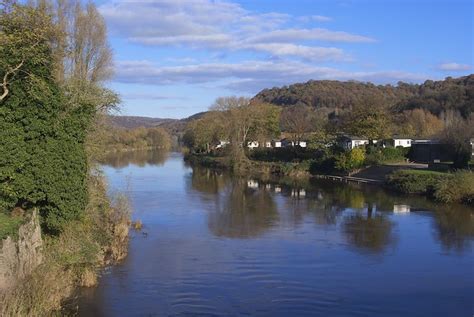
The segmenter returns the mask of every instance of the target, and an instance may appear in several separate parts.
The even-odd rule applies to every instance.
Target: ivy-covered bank
[[[57,2],[45,0],[24,4],[8,1],[0,5],[0,110],[0,267],[4,275],[9,277],[0,290],[0,316],[47,316],[56,312],[63,316],[63,306],[76,287],[95,285],[100,267],[123,259],[127,252],[130,209],[124,196],[113,199],[107,198],[105,181],[93,163],[101,149],[97,147],[102,133],[97,121],[118,103],[118,96],[104,86],[104,81],[109,75],[112,61],[104,21],[93,4],[57,6]]]

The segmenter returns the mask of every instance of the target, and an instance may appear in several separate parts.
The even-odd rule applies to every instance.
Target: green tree
[[[351,173],[350,172],[359,168],[363,167],[365,160],[365,150],[361,148],[355,148],[349,151],[341,153],[336,159],[335,167],[339,170],[347,172]]]
[[[0,61],[23,61],[21,68],[14,76],[14,80],[8,83],[8,93],[0,105],[0,152],[4,154],[0,158],[0,199],[5,210],[19,205],[24,208],[39,207],[45,227],[52,233],[58,233],[65,223],[73,219],[78,219],[83,211],[87,202],[86,178],[88,169],[84,144],[86,139],[87,130],[95,112],[94,106],[86,103],[79,104],[73,109],[66,107],[65,98],[52,73],[54,67],[50,43],[51,17],[36,9],[27,6],[13,5],[8,12],[3,12],[0,21],[0,37],[9,39],[8,45],[0,50]],[[34,58],[26,58],[22,46]],[[2,64],[1,74],[8,72]],[[36,28],[39,24],[45,27]]]
[[[354,135],[368,138],[370,142],[377,140],[389,138],[391,131],[391,122],[389,119],[388,111],[381,106],[372,101],[370,102],[365,102],[354,107],[353,107],[352,111],[347,114],[344,119],[344,131]]]

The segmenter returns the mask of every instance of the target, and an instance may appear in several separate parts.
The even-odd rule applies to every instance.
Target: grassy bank
[[[106,194],[106,184],[103,176],[98,174],[89,177],[89,202],[83,217],[79,221],[70,222],[59,236],[44,236],[43,263],[35,270],[33,274],[10,291],[0,295],[0,316],[47,316],[54,315],[63,316],[72,309],[65,304],[72,295],[75,289],[80,286],[94,286],[97,282],[98,273],[101,267],[111,264],[124,258],[127,252],[130,211],[126,198],[120,196],[110,200]]]
[[[470,171],[465,170],[452,173],[446,173],[434,171],[416,170],[399,170],[387,176],[387,184],[393,189],[406,194],[421,194],[426,195],[439,201],[448,203],[457,202],[474,205],[474,173]]]

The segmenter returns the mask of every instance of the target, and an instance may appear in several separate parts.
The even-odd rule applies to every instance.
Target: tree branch
[[[14,74],[23,66],[24,62],[23,59],[15,68],[11,69],[5,73],[3,77],[3,81],[1,85],[3,89],[3,92],[1,96],[0,94],[0,102],[2,102],[4,98],[5,99],[9,92],[8,85],[8,77],[13,74]]]

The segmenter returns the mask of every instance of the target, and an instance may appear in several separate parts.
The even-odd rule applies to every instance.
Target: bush
[[[458,171],[452,174],[452,176],[441,181],[440,182],[437,187],[434,195],[436,199],[447,203],[454,202],[461,202],[469,204],[474,204],[474,173],[470,171]]]
[[[404,161],[407,157],[410,148],[396,147],[379,148],[373,147],[368,147],[366,155],[366,165],[378,165],[387,162],[397,162]]]
[[[365,158],[365,153],[364,149],[360,148],[355,148],[347,152],[341,154],[336,157],[335,168],[338,170],[346,172],[350,172],[364,166]]]
[[[415,194],[424,194],[433,195],[439,183],[451,177],[451,175],[446,173],[436,172],[432,171],[410,170],[399,170],[387,176],[387,180],[388,184],[397,190],[403,193]]]
[[[308,160],[317,158],[322,156],[323,152],[319,150],[297,147],[287,147],[285,148],[258,148],[248,151],[249,158],[253,160],[275,162],[291,162]]]
[[[311,161],[309,168],[309,172],[313,175],[324,174],[330,174],[334,172],[335,170],[336,159],[332,156],[327,156],[329,157],[323,157],[319,159]]]

